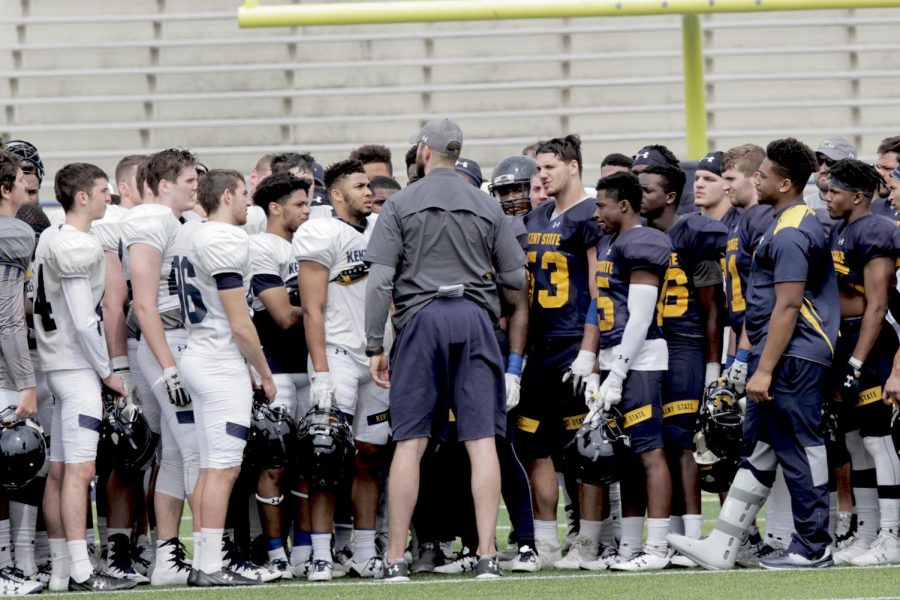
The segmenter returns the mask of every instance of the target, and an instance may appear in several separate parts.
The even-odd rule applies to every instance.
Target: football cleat
[[[268,562],[265,566],[267,570],[277,574],[279,579],[293,579],[293,573],[290,565],[287,559],[283,558],[278,558]]]
[[[578,535],[569,550],[563,558],[552,564],[553,568],[560,569],[570,569],[577,570],[582,563],[592,561],[596,559],[598,552],[598,545],[585,535]]]
[[[225,569],[209,574],[199,570],[193,570],[187,584],[192,587],[231,587],[257,585],[260,582],[242,576]]]
[[[109,550],[104,574],[117,579],[126,579],[134,581],[138,585],[150,584],[149,578],[137,572],[133,565],[132,558],[132,550],[128,536],[122,533],[109,536]]]
[[[578,567],[583,570],[598,571],[608,570],[612,565],[625,560],[613,546],[603,546],[599,552],[595,560],[583,562]]]
[[[889,565],[900,563],[900,539],[898,539],[896,530],[886,529],[882,529],[878,536],[865,552],[853,558],[849,561],[851,565],[862,566]]]
[[[132,589],[138,584],[134,581],[129,579],[119,579],[106,575],[93,572],[87,579],[81,582],[77,582],[73,579],[69,578],[68,587],[68,591],[84,592],[117,591]]]
[[[293,577],[298,578],[304,578],[308,577],[312,564],[311,559],[299,564],[291,564],[290,568],[292,573]]]
[[[499,565],[496,556],[483,556],[478,559],[475,568],[475,579],[480,580],[488,580],[497,579],[501,577]]]
[[[870,539],[860,536],[853,536],[838,549],[836,545],[832,546],[832,554],[835,565],[851,564],[852,560],[861,555],[865,554],[874,541]]]
[[[157,549],[154,566],[150,578],[151,586],[176,585],[184,585],[188,583],[188,577],[191,572],[191,567],[186,558],[186,548],[177,537],[165,542]]]
[[[459,557],[455,560],[435,568],[433,572],[441,574],[459,574],[475,570],[477,559],[468,549],[464,548]]]
[[[433,572],[436,567],[445,564],[445,558],[439,544],[435,542],[426,542],[420,545],[419,557],[411,566],[410,570],[412,573]]]
[[[382,559],[376,556],[363,563],[352,562],[347,575],[352,578],[365,578],[382,579],[384,572],[384,567]]]
[[[350,547],[346,546],[335,553],[332,564],[334,569],[333,574],[335,578],[344,576],[348,573],[352,563],[353,553]]]
[[[550,568],[556,562],[562,559],[562,555],[560,546],[558,543],[554,543],[548,540],[536,539],[535,544],[542,566]]]
[[[664,569],[669,566],[670,562],[668,555],[661,556],[641,550],[629,559],[609,565],[610,570],[635,572],[644,571],[659,570]]]
[[[695,568],[699,566],[697,563],[688,557],[683,555],[676,552],[675,554],[670,557],[670,562],[671,566],[675,567],[686,568]]]
[[[278,579],[279,575],[246,559],[237,544],[228,537],[224,537],[223,542],[222,555],[224,568],[236,575],[261,583],[266,583]]]
[[[0,570],[0,596],[15,596],[37,594],[42,593],[43,585],[40,581],[26,577],[22,571],[12,566],[8,566]]]
[[[313,560],[307,579],[309,582],[317,582],[330,581],[332,578],[333,568],[333,564],[331,561],[321,560]]]
[[[526,544],[519,548],[518,553],[514,559],[507,564],[504,568],[513,572],[536,572],[541,570],[541,561],[536,552]]]
[[[388,583],[400,583],[409,581],[409,569],[407,563],[403,560],[401,560],[390,564],[386,562],[383,563],[383,574],[382,579]]]
[[[808,558],[801,555],[783,550],[779,550],[760,560],[760,565],[764,568],[770,570],[801,569],[823,568],[830,567],[834,564],[831,553],[830,548],[826,547],[822,555],[817,558]]]

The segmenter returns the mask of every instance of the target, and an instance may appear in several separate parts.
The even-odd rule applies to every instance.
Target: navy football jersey
[[[744,211],[741,207],[732,206],[726,213],[722,218],[720,222],[729,230],[736,224],[741,217]]]
[[[637,270],[649,270],[660,276],[660,298],[665,294],[665,275],[672,251],[672,245],[667,235],[655,229],[647,227],[637,227],[616,235],[604,237],[597,246],[598,266],[596,280],[598,291],[597,307],[601,349],[614,347],[620,344],[629,315],[627,303],[631,272]],[[648,331],[646,340],[662,338],[661,321],[659,313],[661,306],[658,302],[655,317]]]
[[[869,214],[864,216],[852,223],[845,221],[837,221],[830,235],[830,247],[839,289],[855,294],[864,294],[864,267],[870,261],[879,257],[895,258],[896,254],[894,237],[897,231],[896,225],[888,218]]]
[[[900,215],[893,208],[888,198],[877,198],[873,200],[870,210],[872,214],[886,217],[895,223],[895,225],[900,225]]]
[[[737,331],[743,326],[747,283],[749,278],[752,258],[760,239],[773,220],[772,206],[757,204],[745,209],[741,217],[730,230],[726,248],[724,273],[726,300],[730,327]]]
[[[663,329],[666,336],[675,335],[699,338],[703,338],[705,329],[701,321],[696,291],[695,276],[702,263],[712,261],[718,264],[724,255],[728,232],[723,223],[697,213],[681,216],[681,218],[665,233],[670,237],[673,249],[666,274],[665,293],[662,302]],[[717,275],[715,283],[721,285],[721,275]],[[700,281],[701,287],[711,285],[706,281]]]
[[[594,219],[594,199],[588,198],[573,206],[555,218],[551,218],[555,207],[553,202],[546,203],[525,216],[525,225],[528,233],[525,247],[530,287],[529,333],[537,339],[541,336],[582,336],[586,314],[591,301],[590,291],[591,277],[589,273],[587,254],[589,249],[594,248],[602,235]]]
[[[784,354],[826,365],[831,365],[840,322],[840,309],[837,284],[827,241],[813,210],[803,203],[795,203],[778,212],[760,241],[753,259],[746,300],[745,327],[755,355],[761,354],[766,342],[770,318],[775,306],[775,284],[787,282],[805,282],[804,296],[791,339]]]

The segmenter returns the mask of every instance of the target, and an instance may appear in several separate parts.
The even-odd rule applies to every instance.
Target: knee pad
[[[161,456],[155,489],[156,493],[162,493],[174,498],[185,499],[184,470],[180,453],[176,448],[165,448],[161,450]]]

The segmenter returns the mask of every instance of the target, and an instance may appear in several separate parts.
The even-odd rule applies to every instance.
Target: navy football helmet
[[[152,432],[140,406],[133,404],[122,406],[115,403],[107,406],[101,429],[99,451],[109,457],[113,468],[131,471],[141,471],[151,466],[156,454],[158,435]]]
[[[298,431],[300,471],[301,476],[314,486],[326,489],[334,489],[353,475],[356,450],[351,426],[344,414],[335,407],[327,411],[314,407],[304,417]]]
[[[701,490],[710,493],[727,492],[737,470],[737,461],[720,457],[708,448],[703,430],[694,435],[695,452],[694,450],[694,458],[698,467]]]
[[[592,485],[610,484],[618,481],[623,456],[630,451],[630,438],[621,427],[622,414],[614,407],[608,413],[602,413],[596,418],[585,421],[564,449],[565,464],[570,473],[581,483]]]
[[[699,417],[700,431],[704,434],[706,447],[714,453],[717,457],[736,461],[740,458],[742,446],[743,406],[733,390],[725,385],[720,380],[710,384],[707,388],[700,408]]]
[[[253,405],[251,416],[250,432],[245,451],[245,457],[249,465],[259,470],[286,468],[295,467],[297,460],[298,434],[296,422],[279,407],[273,408],[264,401],[256,400]]]
[[[523,216],[531,209],[530,198],[531,177],[535,171],[537,163],[534,159],[523,155],[514,155],[503,159],[494,167],[489,188],[490,193],[498,199],[505,214],[513,216]]]
[[[16,490],[25,487],[41,472],[47,459],[46,442],[41,425],[29,418],[19,419],[15,414],[16,407],[11,406],[0,412],[0,483],[6,490]]]

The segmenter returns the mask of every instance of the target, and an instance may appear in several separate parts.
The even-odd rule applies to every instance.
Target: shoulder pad
[[[0,262],[27,265],[31,258],[35,245],[35,235],[33,230],[21,220],[9,218],[9,227],[4,227],[0,235]]]
[[[667,235],[655,229],[648,227],[640,227],[632,231],[626,239],[620,236],[618,242],[620,255],[633,265],[633,268],[640,268],[642,264],[647,268],[668,268],[672,251],[672,243]]]
[[[249,266],[249,242],[247,234],[237,226],[217,226],[213,229],[209,229],[211,223],[207,223],[197,228],[193,246],[194,258],[197,262],[197,266],[212,275],[228,272],[235,272],[245,276]]]
[[[103,261],[103,250],[98,241],[89,235],[78,232],[67,232],[56,237],[49,250],[48,262],[52,264],[59,277],[88,277],[97,264]]]

